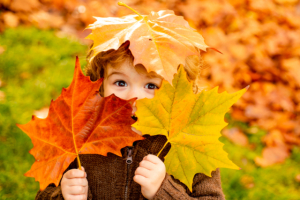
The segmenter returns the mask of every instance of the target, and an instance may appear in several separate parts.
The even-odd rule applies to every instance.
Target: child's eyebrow
[[[121,72],[113,72],[107,76],[107,79],[111,76],[115,74],[119,75],[123,75],[127,76],[127,75]]]
[[[163,78],[155,73],[148,73],[146,76],[147,78],[152,79],[163,79]]]

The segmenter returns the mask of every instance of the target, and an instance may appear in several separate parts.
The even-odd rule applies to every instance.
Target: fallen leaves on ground
[[[0,46],[0,54],[1,54],[5,51],[4,47]],[[0,84],[0,86],[1,86],[1,85]]]
[[[247,175],[243,175],[240,180],[240,182],[245,188],[250,189],[254,187],[255,185],[254,178],[251,176]]]
[[[0,102],[4,102],[6,97],[5,93],[2,91],[0,91]]]
[[[206,69],[202,72],[200,81],[202,85],[212,87],[219,86],[221,91],[235,91],[248,85],[252,85],[238,104],[234,105],[231,114],[235,120],[246,122],[251,126],[255,125],[269,132],[276,130],[284,137],[283,141],[287,146],[287,154],[294,145],[299,145],[300,133],[300,83],[299,79],[300,45],[300,0],[272,0],[266,1],[246,0],[174,0],[170,1],[148,0],[136,0],[134,1],[123,1],[142,14],[147,14],[152,11],[167,10],[174,10],[176,15],[182,15],[189,22],[190,26],[197,29],[204,38],[206,44],[221,51],[223,55],[210,51],[202,53],[205,63]],[[94,22],[93,16],[102,17],[122,17],[129,14],[133,14],[131,10],[118,6],[116,0],[95,1],[91,0],[84,1],[76,0],[49,0],[45,1],[29,0],[0,0],[0,6],[3,10],[0,15],[0,31],[7,27],[14,27],[18,24],[34,24],[42,27],[59,29],[68,33],[73,33],[84,39],[85,35],[82,31],[85,27]],[[50,16],[60,16],[64,21],[63,25],[50,24],[34,23],[28,16],[41,11],[47,12]],[[275,159],[265,157],[273,162]],[[41,15],[35,15],[38,19]],[[266,144],[266,148],[272,147]]]
[[[235,144],[239,145],[240,146],[247,146],[249,142],[248,143],[248,138],[242,131],[235,127],[233,128],[228,129],[226,128],[222,131],[222,135],[226,137],[232,142]]]
[[[18,125],[31,139],[34,146],[30,153],[35,157],[35,161],[30,170],[24,175],[35,178],[40,184],[40,189],[43,190],[51,183],[58,185],[63,173],[79,154],[98,154],[106,156],[108,152],[121,156],[120,149],[126,146],[131,146],[134,141],[144,139],[142,137],[131,130],[131,124],[135,123],[131,117],[132,109],[132,105],[135,99],[125,101],[113,95],[104,98],[100,96],[99,89],[102,82],[101,78],[97,82],[92,82],[89,77],[84,76],[81,70],[78,58],[77,57],[74,75],[72,82],[68,88],[62,90],[61,94],[56,100],[51,102],[48,115],[46,119],[41,119],[33,116],[31,121],[24,125]]]
[[[177,5],[178,10],[201,31],[207,45],[212,46],[221,51],[224,55],[219,55],[212,52],[204,53],[204,61],[208,67],[202,72],[203,84],[208,84],[212,87],[219,86],[221,91],[234,91],[251,84],[249,90],[233,108],[231,112],[233,119],[245,122],[252,126],[258,126],[266,131],[267,135],[261,139],[265,146],[262,152],[262,157],[255,158],[256,164],[263,167],[282,162],[290,156],[290,151],[294,145],[299,145],[300,133],[300,95],[299,90],[300,48],[300,1],[237,1],[233,0],[223,1],[200,1],[190,0]]]
[[[259,166],[265,167],[270,166],[277,163],[283,163],[285,160],[290,154],[287,150],[287,147],[283,146],[277,146],[275,147],[270,147],[264,148],[262,153],[262,157],[256,157],[255,160],[256,164],[261,165]]]
[[[295,176],[295,180],[300,183],[300,174],[298,174]]]

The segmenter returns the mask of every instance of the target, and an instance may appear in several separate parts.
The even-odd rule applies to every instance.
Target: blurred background
[[[300,29],[300,0],[294,0],[130,0],[124,0],[124,2],[142,14],[148,14],[152,11],[167,9],[174,10],[177,15],[181,15],[204,36],[206,44],[219,50],[222,54],[212,50],[202,53],[204,61],[201,83],[204,87],[212,88],[219,85],[219,92],[227,91],[231,93],[250,85],[249,91],[234,106],[225,117],[229,124],[222,132],[223,136],[220,140],[225,143],[224,149],[229,153],[229,156],[242,170],[221,169],[222,186],[227,200],[253,199],[258,200],[300,200]],[[118,6],[116,0],[0,0],[0,199],[34,199],[40,185],[32,179],[22,175],[31,168],[34,158],[28,152],[32,147],[31,139],[16,127],[16,123],[23,124],[29,122],[33,114],[39,117],[46,116],[51,99],[56,99],[61,92],[62,87],[67,87],[72,79],[76,54],[80,59],[82,68],[86,65],[85,58],[90,42],[83,38],[90,32],[84,28],[95,21],[93,16],[106,17],[118,17],[133,13],[127,8]]]

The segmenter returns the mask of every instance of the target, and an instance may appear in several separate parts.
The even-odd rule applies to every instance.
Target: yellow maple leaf
[[[170,83],[172,82],[173,76],[177,71],[177,66],[180,64],[184,64],[186,57],[194,55],[199,55],[199,49],[204,50],[208,47],[204,42],[203,38],[196,30],[189,26],[188,22],[181,16],[176,16],[172,10],[164,10],[157,12],[151,12],[150,15],[130,15],[119,18],[117,17],[95,17],[97,20],[86,28],[92,30],[91,34],[86,37],[86,39],[91,39],[94,43],[91,49],[93,52],[92,59],[100,52],[112,49],[117,49],[125,42],[129,40],[130,44],[129,48],[134,56],[134,65],[139,64],[143,64],[148,72],[153,71],[160,75]]]
[[[203,91],[198,94],[194,94],[192,90],[192,84],[187,80],[185,71],[182,66],[174,77],[172,87],[168,82],[164,81],[161,88],[157,91],[153,99],[142,99],[137,101],[137,113],[138,120],[133,126],[144,134],[155,135],[165,135],[168,141],[165,143],[171,143],[171,148],[165,159],[165,164],[167,172],[188,186],[188,188],[192,191],[193,178],[196,173],[203,173],[211,178],[211,172],[219,168],[225,168],[240,169],[233,162],[228,159],[228,155],[223,149],[223,144],[218,140],[221,135],[220,132],[227,124],[224,120],[224,115],[229,109],[242,95],[246,90],[246,88],[235,93],[231,94],[224,92],[219,94],[217,87],[209,91]]]

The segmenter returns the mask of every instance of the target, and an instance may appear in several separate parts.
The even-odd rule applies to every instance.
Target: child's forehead
[[[107,67],[107,75],[108,75],[115,72],[120,72],[126,74],[130,73],[135,72],[139,74],[148,78],[158,78],[163,79],[162,77],[153,71],[149,72],[148,73],[146,69],[142,64],[138,64],[134,66],[133,67],[133,63],[127,60],[126,61],[116,64],[109,64]]]

